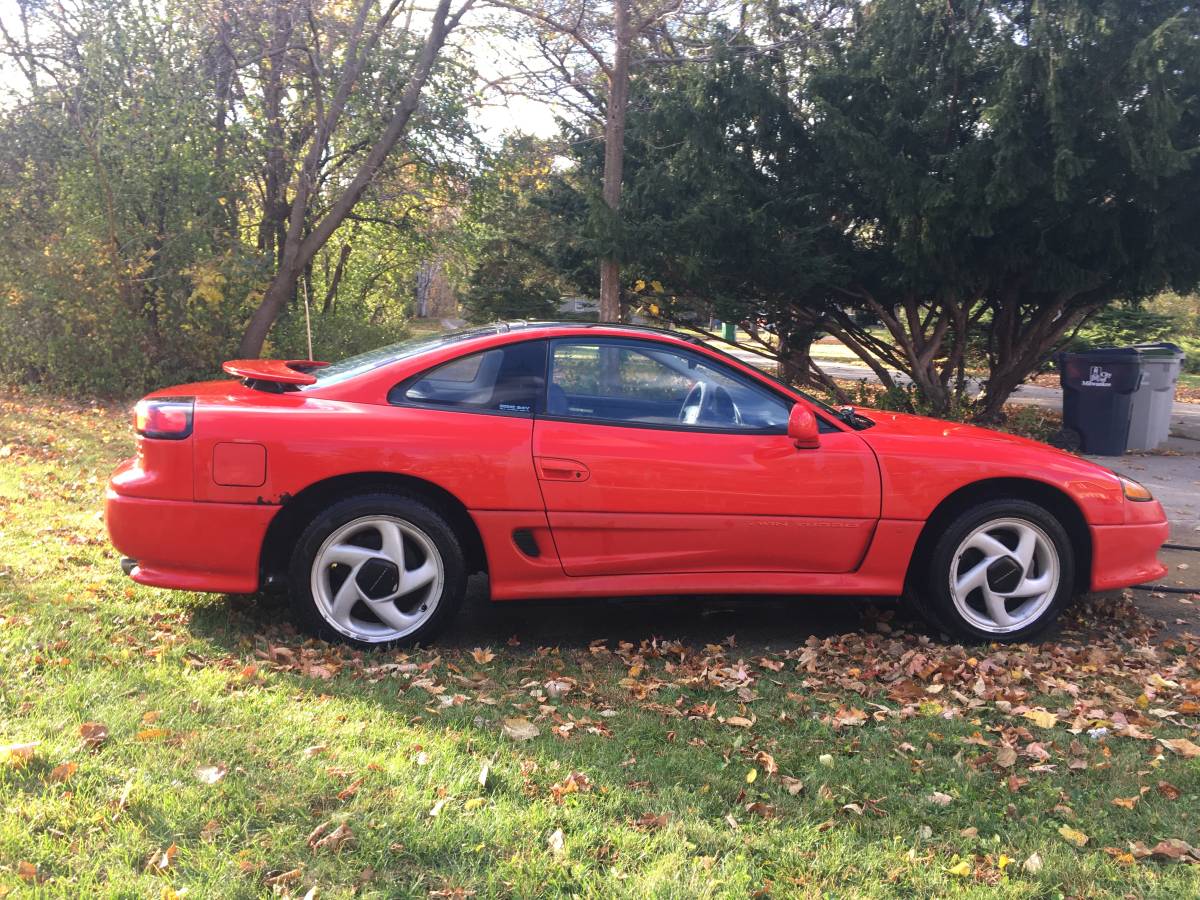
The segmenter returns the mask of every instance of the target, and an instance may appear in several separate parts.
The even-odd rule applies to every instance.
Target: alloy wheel
[[[952,559],[949,575],[950,594],[958,613],[967,623],[983,632],[1000,635],[1017,631],[1035,622],[1054,601],[1060,582],[1060,560],[1055,544],[1043,529],[1028,520],[1017,518],[998,518],[982,524],[969,533],[959,545]]]
[[[348,637],[368,643],[382,643],[398,640],[414,632],[434,614],[444,589],[445,573],[442,558],[430,536],[412,523],[394,516],[375,515],[358,518],[337,528],[321,544],[311,568],[311,592],[319,613],[331,627]]]

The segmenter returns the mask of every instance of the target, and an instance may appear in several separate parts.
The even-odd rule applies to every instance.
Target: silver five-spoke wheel
[[[996,518],[976,527],[960,542],[953,556],[949,573],[949,594],[959,615],[969,624],[983,632],[1000,635],[1017,631],[1038,620],[1053,602],[1059,590],[1061,569],[1058,551],[1048,534],[1033,522],[1018,518]]]
[[[444,592],[445,565],[433,539],[415,524],[390,515],[369,515],[349,521],[328,535],[317,550],[311,568],[311,595],[315,606],[329,626],[349,638],[371,644],[398,641],[417,630],[432,617]]]

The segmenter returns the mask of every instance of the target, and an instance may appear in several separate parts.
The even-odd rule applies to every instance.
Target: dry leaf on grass
[[[32,759],[36,749],[42,742],[34,741],[0,746],[0,763],[19,769]]]
[[[1089,841],[1089,837],[1083,832],[1064,824],[1059,827],[1058,832],[1062,838],[1076,847],[1081,848],[1085,846]]]
[[[506,718],[502,720],[501,729],[504,736],[514,741],[521,742],[535,738],[541,733],[535,724],[524,718]]]
[[[489,663],[495,659],[495,653],[489,649],[481,648],[478,647],[471,651],[471,654],[476,663],[483,665]]]
[[[1057,716],[1043,709],[1032,709],[1025,712],[1023,716],[1037,726],[1046,729],[1052,728],[1057,724],[1058,720]]]
[[[107,726],[102,723],[96,722],[84,722],[79,729],[79,733],[84,742],[85,746],[90,749],[95,749],[102,745],[109,737],[109,730]]]
[[[308,845],[315,851],[326,849],[337,852],[344,845],[353,839],[353,834],[350,828],[344,823],[339,824],[332,831],[328,830],[332,823],[327,821],[317,826],[309,835],[307,841]]]
[[[1159,739],[1159,743],[1176,754],[1185,758],[1191,759],[1200,757],[1200,746],[1185,738],[1178,738],[1176,739]]]

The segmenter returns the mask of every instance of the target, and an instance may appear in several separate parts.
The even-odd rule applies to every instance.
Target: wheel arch
[[[487,570],[487,561],[481,536],[477,526],[465,505],[454,494],[437,484],[416,476],[385,472],[361,472],[337,475],[311,484],[287,500],[271,521],[265,534],[260,555],[260,586],[275,587],[285,585],[291,550],[303,530],[321,510],[342,499],[359,494],[382,492],[399,493],[417,498],[445,515],[462,544],[470,573]]]
[[[974,505],[996,499],[1018,499],[1036,503],[1058,518],[1070,538],[1075,557],[1075,591],[1086,591],[1090,585],[1092,550],[1091,534],[1081,509],[1069,494],[1051,484],[1033,479],[1013,477],[984,479],[958,488],[942,500],[928,517],[919,537],[908,566],[906,584],[913,585],[919,561],[927,559],[937,539],[955,516]]]

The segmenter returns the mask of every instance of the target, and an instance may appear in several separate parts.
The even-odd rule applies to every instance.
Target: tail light
[[[133,415],[134,429],[139,435],[150,438],[172,440],[182,440],[192,433],[193,423],[194,397],[166,397],[154,399],[143,399],[136,404]]]

